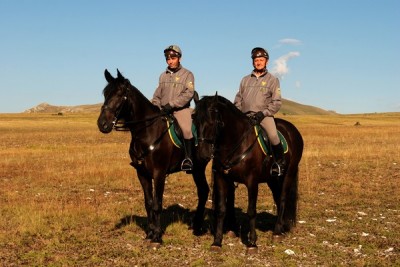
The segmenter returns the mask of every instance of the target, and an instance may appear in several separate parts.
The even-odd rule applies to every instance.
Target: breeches
[[[191,119],[192,111],[194,109],[188,108],[183,109],[178,111],[175,111],[174,114],[173,114],[177,121],[182,131],[184,138],[185,139],[189,139],[193,138],[192,129],[192,117]]]
[[[272,145],[276,145],[279,144],[280,140],[278,136],[276,125],[273,117],[265,117],[260,124],[266,131],[269,139]]]

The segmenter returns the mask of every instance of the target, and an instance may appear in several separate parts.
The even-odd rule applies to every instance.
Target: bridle
[[[126,102],[127,98],[126,95],[123,99],[123,102],[120,107],[117,111],[118,112],[115,112],[113,121],[112,122],[112,129],[116,129],[117,127],[116,125],[119,119],[119,117],[120,113],[124,106]],[[101,110],[102,112],[108,110],[110,110],[110,107],[107,105],[103,105],[101,108]]]
[[[116,127],[117,122],[119,119],[120,114],[124,107],[127,101],[129,92],[130,92],[130,88],[128,87],[126,87],[125,92],[125,94],[122,99],[123,99],[122,102],[119,107],[114,114],[114,117],[112,123],[112,129],[115,129]],[[112,109],[107,105],[102,105],[101,110],[101,112]],[[105,103],[109,101],[107,100],[106,100]]]
[[[135,125],[148,122],[150,121],[154,121],[155,119],[161,117],[166,115],[164,114],[158,114],[153,116],[138,120],[127,121],[123,122],[123,125],[118,125],[118,121],[120,120],[120,116],[121,112],[124,108],[127,102],[129,94],[130,94],[131,90],[128,85],[125,88],[125,94],[122,98],[122,102],[117,110],[114,115],[114,117],[112,123],[112,129],[114,129],[118,131],[127,131],[126,126],[131,125]],[[104,111],[111,108],[107,105],[103,105],[101,108],[102,111]],[[146,125],[142,128],[146,128],[151,124],[144,124]]]
[[[211,145],[211,153],[210,158],[212,159],[214,158],[214,154],[216,151],[216,144],[220,128],[224,125],[220,117],[221,116],[218,109],[215,107],[216,108],[211,108],[210,111],[215,113],[215,121],[211,138],[207,138],[203,136],[198,136],[198,142],[201,143],[205,143]]]
[[[114,114],[114,117],[112,123],[112,129],[120,131],[134,131],[126,126],[133,125],[137,125],[144,124],[143,127],[134,129],[135,133],[135,139],[137,139],[138,133],[150,126],[155,122],[157,118],[164,117],[168,116],[164,113],[160,113],[149,117],[145,117],[144,119],[128,121],[124,121],[122,126],[118,125],[118,121],[121,119],[120,116],[122,111],[128,103],[129,95],[131,92],[130,84],[125,87],[125,93],[122,98],[122,102]],[[162,141],[163,137],[167,134],[169,130],[173,123],[170,123],[168,127],[149,145],[148,145],[147,149],[144,150],[140,156],[137,156],[139,165],[142,164],[144,158],[149,152],[153,151],[158,144]],[[101,109],[103,113],[103,111],[112,109],[107,105],[103,105]]]
[[[253,131],[253,127],[249,127],[242,135],[238,141],[229,152],[224,160],[215,157],[215,154],[219,149],[217,142],[217,139],[219,135],[220,128],[224,126],[224,123],[221,118],[221,115],[216,104],[215,107],[211,108],[210,111],[215,113],[215,120],[213,133],[211,138],[207,138],[202,136],[198,137],[199,143],[203,142],[211,145],[211,153],[210,158],[215,160],[216,158],[223,168],[225,174],[228,174],[231,168],[242,161],[252,150],[257,142],[257,139],[259,134],[258,131],[256,136],[248,148],[243,152],[236,156],[236,154],[247,136]]]

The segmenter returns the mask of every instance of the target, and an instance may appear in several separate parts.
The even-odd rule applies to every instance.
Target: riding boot
[[[191,172],[193,168],[192,155],[192,142],[193,138],[191,139],[184,139],[184,143],[185,159],[182,161],[181,166],[181,170],[186,172],[189,173]]]
[[[279,144],[275,145],[271,145],[272,149],[273,156],[274,160],[274,163],[272,164],[270,172],[272,176],[282,176],[286,170],[286,163],[283,146],[281,142]]]

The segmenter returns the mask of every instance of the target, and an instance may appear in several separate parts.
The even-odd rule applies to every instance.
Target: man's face
[[[253,59],[253,64],[254,68],[258,71],[261,71],[265,69],[268,63],[268,60],[266,58],[262,57],[258,57]]]
[[[170,69],[175,69],[179,67],[180,62],[180,58],[175,56],[168,56],[166,59],[167,64]]]

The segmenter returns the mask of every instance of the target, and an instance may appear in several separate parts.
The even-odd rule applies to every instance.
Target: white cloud
[[[275,59],[274,64],[272,68],[271,73],[280,78],[283,78],[288,72],[289,74],[289,68],[287,64],[288,60],[292,58],[300,56],[300,53],[296,51],[292,52],[290,52],[287,54],[280,57],[276,60]]]
[[[296,81],[295,84],[296,89],[297,88],[301,88],[301,82],[300,81]]]
[[[287,38],[279,40],[279,43],[282,44],[298,45],[300,45],[303,43],[300,40],[291,38]]]

